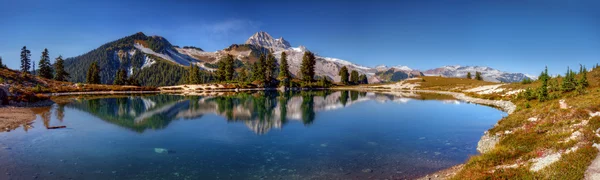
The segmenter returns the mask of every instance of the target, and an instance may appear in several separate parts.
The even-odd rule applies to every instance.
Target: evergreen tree
[[[577,83],[576,89],[579,94],[583,94],[585,92],[585,88],[589,86],[589,84],[587,80],[587,68],[586,70],[585,66],[580,65],[580,70],[579,75],[581,76]]]
[[[193,64],[190,64],[190,67],[188,73],[188,84],[199,84],[201,83],[200,76],[199,78],[200,72],[199,67]]]
[[[359,77],[359,84],[368,84],[368,79],[366,75],[365,74],[361,74]]]
[[[539,77],[539,79],[542,83],[538,90],[538,100],[542,102],[548,100],[548,82],[549,78],[548,71],[547,67],[546,67]]]
[[[3,64],[1,55],[0,57],[0,68],[6,68]]]
[[[217,65],[218,67],[217,72],[216,70],[217,77],[219,81],[229,81],[233,80],[234,74],[235,73],[234,66],[234,61],[232,56],[228,54],[220,59]]]
[[[226,66],[225,59],[221,59],[221,60],[217,62],[217,68],[215,72],[216,78],[217,76],[217,81],[221,82],[226,80],[225,76]]]
[[[471,79],[472,77],[471,73],[469,71],[466,76],[467,79]]]
[[[124,85],[128,84],[128,82],[127,73],[125,69],[118,69],[116,74],[115,79],[113,83],[115,85]]]
[[[257,62],[254,63],[253,70],[253,80],[255,81],[259,81],[263,82],[266,80],[263,78],[267,77],[265,76],[264,65],[266,60],[264,54],[261,54]]]
[[[232,56],[228,54],[229,55],[225,56],[225,66],[224,71],[225,69],[225,80],[227,81],[231,81],[233,80],[235,71],[234,66],[234,60]]]
[[[355,84],[359,84],[359,77],[358,77],[359,75],[357,71],[356,70],[352,70],[351,74],[350,75],[350,79],[351,83],[357,85]]]
[[[21,68],[21,72],[25,73],[29,73],[30,68],[31,68],[30,52],[31,51],[27,50],[26,46],[23,46],[22,50],[21,51]]]
[[[344,84],[345,85],[349,84],[349,77],[348,77],[349,75],[348,70],[346,66],[344,66],[339,70],[338,74],[340,77],[340,83]]]
[[[291,75],[290,75],[288,62],[287,61],[287,54],[284,52],[281,53],[280,69],[278,78],[282,80],[287,79],[289,79]]]
[[[98,64],[94,60],[88,69],[86,79],[86,83],[91,84],[99,84],[101,83],[100,74],[100,70]]]
[[[49,53],[47,49],[44,49],[43,53],[42,51],[42,55],[38,65],[39,65],[39,76],[43,77],[44,78],[51,79],[53,78],[52,69],[49,56]]]
[[[248,75],[247,77],[247,75],[246,68],[241,68],[239,73],[238,74],[238,82],[243,83],[245,83],[247,80]]]
[[[54,79],[58,81],[67,81],[68,77],[69,79],[69,74],[65,71],[64,66],[64,61],[62,58],[62,56],[56,57],[54,66],[55,68],[55,74]]]
[[[555,92],[560,91],[560,85],[558,81],[558,78],[554,78],[550,79],[548,86],[549,86],[549,91]]]
[[[276,60],[272,53],[269,52],[266,59],[265,66],[265,81],[267,82],[272,82],[275,76],[276,69],[277,63],[276,65]]]
[[[303,81],[308,82],[312,82],[314,79],[315,71],[315,67],[316,63],[315,56],[312,52],[308,51],[304,53],[301,65],[301,68],[300,68]]]
[[[577,85],[577,83],[575,80],[575,74],[569,67],[564,77],[561,85],[561,89],[563,92],[567,92],[571,91],[575,89]]]
[[[481,80],[479,81],[483,80],[481,72],[476,71],[475,75],[475,79],[477,80]]]

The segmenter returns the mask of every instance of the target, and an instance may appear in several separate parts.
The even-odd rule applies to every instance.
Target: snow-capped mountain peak
[[[412,69],[407,66],[398,65],[396,66],[391,67],[398,70],[406,71],[410,71],[414,70]]]
[[[474,76],[476,72],[480,72],[482,76],[484,81],[499,82],[517,82],[521,81],[525,78],[535,79],[535,77],[521,73],[514,73],[504,72],[499,70],[484,66],[467,66],[454,65],[450,66],[444,66],[440,68],[432,69],[423,72],[427,75],[432,76],[438,76],[440,75],[446,77],[466,77],[467,74],[470,73]]]
[[[289,42],[285,40],[281,37],[277,39],[273,38],[272,36],[265,32],[261,31],[256,33],[249,38],[245,43],[246,44],[250,44],[276,50],[280,50],[292,48]]]

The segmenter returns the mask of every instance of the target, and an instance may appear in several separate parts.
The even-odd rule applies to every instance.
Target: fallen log
[[[47,129],[57,129],[66,128],[66,126],[51,126],[47,127]]]

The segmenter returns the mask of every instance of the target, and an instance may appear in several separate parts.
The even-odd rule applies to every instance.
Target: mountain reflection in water
[[[200,96],[194,95],[167,95],[163,94],[151,95],[112,97],[93,96],[86,98],[77,98],[66,104],[66,106],[87,112],[107,122],[141,133],[148,129],[164,129],[175,119],[197,120],[207,114],[216,114],[224,117],[230,122],[242,122],[251,130],[257,134],[266,134],[273,128],[280,129],[289,121],[300,121],[306,125],[310,125],[314,120],[317,112],[337,109],[368,100],[375,100],[379,102],[391,101],[401,103],[405,103],[411,99],[428,99],[428,97],[421,94],[395,92],[377,93],[350,91],[308,91],[300,92],[288,91],[284,92],[278,91],[262,91],[260,92],[222,93],[204,94]],[[59,104],[56,113],[62,117],[57,119],[65,118],[63,111],[65,104]],[[450,97],[440,97],[443,99],[451,99]],[[434,99],[441,99],[438,95]]]

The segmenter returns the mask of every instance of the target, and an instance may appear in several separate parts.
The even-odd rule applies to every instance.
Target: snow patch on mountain
[[[165,51],[166,53],[167,54],[158,53],[149,48],[147,48],[142,45],[138,43],[137,43],[133,46],[137,49],[146,54],[149,54],[160,57],[160,58],[171,61],[178,64],[185,66],[189,66],[190,61],[189,60],[187,57],[182,56],[177,52],[173,52],[173,50],[169,49]]]
[[[495,69],[489,67],[481,66],[467,66],[453,65],[451,66],[444,66],[439,68],[433,69],[428,70],[423,73],[427,76],[434,76],[455,77],[460,77],[465,78],[469,72],[474,77],[476,72],[481,72],[483,80],[493,82],[521,82],[524,78],[528,78],[535,79],[535,76],[528,75],[521,73],[511,73],[505,72]]]

